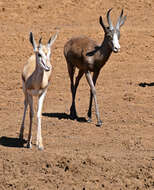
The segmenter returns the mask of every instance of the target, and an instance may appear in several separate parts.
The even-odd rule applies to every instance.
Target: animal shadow
[[[59,120],[64,119],[71,120],[75,120],[71,117],[72,116],[66,113],[42,113],[43,116],[54,118],[58,118]],[[86,118],[82,117],[78,117],[75,119],[79,122],[87,122]]]
[[[150,86],[154,86],[154,82],[150,83],[142,82],[144,83],[139,83],[139,86],[142,87]]]
[[[0,145],[8,147],[16,147],[21,148],[19,147],[24,147],[24,145],[26,142],[26,140],[22,140],[22,142],[19,138],[15,138],[3,136],[1,137],[0,138]]]

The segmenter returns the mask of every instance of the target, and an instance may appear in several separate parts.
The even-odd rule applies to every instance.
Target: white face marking
[[[40,65],[41,65],[44,70],[49,71],[50,69],[50,67],[48,66],[50,62],[50,49],[45,47],[43,48],[45,49],[47,53],[44,52],[42,46],[41,46],[38,51],[38,56]]]
[[[113,38],[113,51],[116,52],[120,51],[120,46],[117,33],[115,32],[114,31]]]

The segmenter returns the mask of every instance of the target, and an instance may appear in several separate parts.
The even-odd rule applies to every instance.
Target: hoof
[[[31,149],[32,147],[33,146],[29,143],[26,145],[28,146],[26,147]]]
[[[37,148],[39,149],[37,150],[43,151],[44,149],[44,147],[42,146]]]
[[[98,121],[96,125],[97,127],[101,127],[102,123],[101,119],[100,121]]]
[[[77,118],[77,116],[72,115],[74,116],[70,115],[70,119],[72,120],[76,120]]]
[[[18,140],[19,144],[20,147],[24,147],[24,144],[28,143],[27,142],[23,137],[19,137],[19,142]]]
[[[78,117],[76,113],[70,113],[70,116],[71,120],[76,120]]]
[[[92,119],[90,118],[88,118],[87,122],[90,123],[92,122]]]
[[[39,150],[44,150],[44,148],[42,142],[41,143],[38,139],[36,142],[36,146],[38,149]]]
[[[19,140],[22,141],[23,141],[23,135],[19,135]]]
[[[70,117],[73,121],[74,120],[78,118],[75,108],[71,106],[70,111]]]

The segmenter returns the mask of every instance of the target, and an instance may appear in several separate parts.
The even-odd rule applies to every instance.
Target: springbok
[[[41,115],[43,103],[47,90],[47,88],[49,84],[51,76],[52,67],[50,63],[51,49],[50,49],[57,37],[58,32],[52,37],[48,41],[47,45],[42,45],[41,40],[43,39],[41,38],[40,38],[38,47],[34,39],[32,32],[30,32],[30,37],[29,39],[33,47],[34,53],[28,60],[27,64],[24,66],[22,74],[23,90],[25,96],[24,105],[24,111],[23,118],[20,130],[20,134],[19,136],[20,140],[23,140],[24,126],[25,119],[27,107],[29,103],[30,109],[30,122],[28,140],[27,144],[27,148],[31,148],[32,136],[32,122],[34,113],[33,112],[33,96],[38,96],[38,105],[37,118],[38,122],[37,137],[36,144],[38,147],[38,149],[42,150],[43,148],[42,138],[41,131]]]
[[[70,115],[72,119],[76,119],[77,117],[75,102],[76,91],[80,80],[84,73],[85,75],[91,90],[90,91],[90,100],[88,112],[88,122],[92,122],[91,115],[92,101],[94,96],[95,110],[96,110],[97,126],[101,126],[102,124],[100,117],[97,100],[96,95],[95,85],[99,74],[101,69],[105,64],[109,58],[112,52],[112,51],[116,53],[119,52],[120,48],[119,40],[120,36],[120,28],[124,23],[126,19],[126,16],[123,17],[123,10],[122,10],[115,27],[112,24],[110,17],[110,11],[113,9],[109,9],[107,13],[107,20],[109,25],[107,28],[104,24],[101,15],[99,21],[105,33],[104,39],[101,45],[97,45],[97,43],[91,39],[85,36],[75,37],[71,39],[65,44],[64,49],[64,55],[66,59],[68,71],[70,79],[71,85],[72,100],[72,104],[70,108]],[[74,85],[74,75],[76,67],[80,70],[79,71]],[[93,72],[93,77],[91,76],[90,72]]]

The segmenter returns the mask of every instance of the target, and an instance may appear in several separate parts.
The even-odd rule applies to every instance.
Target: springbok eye
[[[38,57],[41,57],[41,55],[42,54],[38,53]]]
[[[113,39],[112,35],[108,35],[109,40],[113,40]]]

